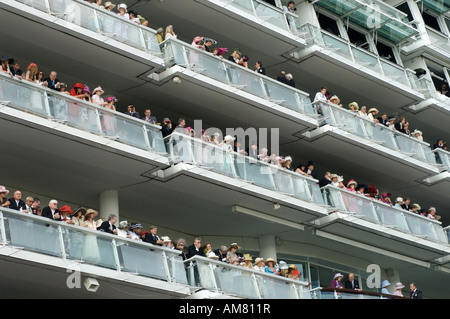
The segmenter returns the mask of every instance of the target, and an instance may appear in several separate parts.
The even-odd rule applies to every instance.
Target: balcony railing
[[[362,219],[391,228],[435,242],[442,244],[449,244],[448,238],[442,226],[441,222],[401,209],[393,207],[378,200],[373,200],[368,197],[330,185],[321,188],[324,198],[328,205],[335,207],[340,211],[349,213]]]
[[[311,299],[308,283],[248,268],[241,266],[233,265],[220,261],[199,256],[194,256],[186,261],[188,278],[189,284],[195,287],[199,286],[209,290],[230,294],[243,298],[256,299]]]
[[[363,138],[369,139],[390,149],[401,152],[432,165],[436,165],[436,159],[432,152],[429,144],[400,132],[391,129],[384,125],[376,123],[353,112],[328,102],[317,101],[312,104],[320,111],[324,118],[326,123]]]
[[[410,298],[374,292],[368,291],[358,291],[350,289],[337,289],[329,287],[320,287],[311,290],[312,299],[408,299]]]
[[[317,45],[323,48],[331,51],[337,54],[342,58],[349,60],[353,64],[359,65],[377,73],[391,80],[418,91],[422,88],[422,83],[417,81],[413,72],[399,65],[393,63],[384,59],[379,56],[368,51],[360,48],[352,44],[348,41],[322,30],[315,26],[307,23],[302,26],[302,30],[307,34],[307,45]]]
[[[303,114],[311,116],[316,116],[307,93],[296,89],[227,60],[218,57],[176,39],[168,39],[161,44],[167,67],[175,64],[179,65],[218,81],[224,84],[234,87],[268,101]]]
[[[446,151],[442,149],[434,149],[433,152],[435,156],[436,160],[437,163],[443,165],[444,169],[449,170],[450,170],[450,152]]]
[[[0,208],[0,240],[2,244],[56,257],[66,260],[71,260],[106,268],[161,280],[171,283],[176,283],[188,285],[185,268],[179,251],[133,240],[79,226],[72,225],[59,221],[55,221],[47,218],[4,208]]]
[[[301,31],[297,28],[298,22],[298,16],[288,13],[283,12],[283,10],[277,7],[270,5],[259,0],[233,0],[229,1],[219,1],[228,4],[224,7],[230,6],[237,9],[241,10],[263,21],[266,23],[281,29],[285,31],[288,31],[295,35],[299,35]]]
[[[317,180],[267,163],[260,160],[231,151],[219,146],[183,134],[173,133],[165,138],[170,159],[174,162],[181,162],[190,163],[207,168],[219,173],[250,182],[262,187],[321,205],[325,205]]]
[[[12,79],[8,76],[4,74],[0,74],[0,103],[19,110],[23,111],[73,127],[111,139],[129,145],[154,152],[167,153],[159,126],[150,124],[143,121],[121,113],[107,109],[60,92],[33,83],[25,80]]]
[[[161,53],[155,30],[138,24],[128,19],[123,18],[116,14],[108,11],[86,1],[76,0],[15,0],[17,1],[53,16],[120,42],[154,55],[161,55]]]

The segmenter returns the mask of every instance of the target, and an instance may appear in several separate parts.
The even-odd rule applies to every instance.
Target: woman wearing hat
[[[292,165],[292,157],[290,156],[288,156],[284,159],[283,168],[287,170],[293,171],[293,169],[291,165]]]
[[[287,279],[288,275],[289,268],[286,262],[284,261],[280,261],[279,264],[280,276],[285,277],[286,277]]]
[[[259,257],[255,259],[255,261],[253,269],[259,271],[265,271],[265,262],[264,258],[260,257]]]
[[[71,216],[68,215],[73,215],[74,213],[69,205],[65,205],[58,210],[60,210],[61,220],[62,221],[72,225],[75,223],[72,220]]]
[[[279,269],[277,268],[277,264],[275,260],[272,258],[268,258],[266,261],[266,263],[265,272],[277,275],[279,275]]]
[[[8,195],[9,191],[2,185],[0,187],[0,203],[1,207],[9,208],[10,203],[8,199],[5,197]]]
[[[351,103],[350,103],[348,107],[350,108],[348,109],[355,113],[357,113],[359,110],[359,106],[357,102],[353,102]]]
[[[1,68],[0,70],[5,73],[10,75],[11,78],[13,78],[13,75],[11,71],[10,72],[9,63],[10,58],[7,56],[5,55],[1,57]]]
[[[226,258],[228,263],[238,265],[239,263],[238,255],[237,255],[236,251],[241,248],[235,243],[232,243],[228,249]]]
[[[243,267],[250,269],[254,269],[252,268],[254,267],[252,263],[253,260],[250,254],[244,254],[244,263]]]
[[[377,118],[376,117],[376,116],[379,112],[377,108],[370,108],[368,112],[367,117],[369,120],[378,122]]]
[[[85,234],[83,252],[81,257],[85,260],[90,261],[88,262],[98,263],[100,258],[98,245],[97,242],[97,238],[95,235],[87,233]],[[97,231],[97,227],[96,222],[94,219],[98,214],[98,212],[92,209],[88,209],[86,212],[84,220],[85,220],[83,226],[91,230]]]
[[[394,295],[398,296],[403,297],[402,290],[405,286],[400,282],[397,282],[395,285],[395,290],[393,294]]]
[[[349,191],[356,192],[356,186],[358,185],[356,181],[354,180],[350,180],[347,184],[346,189]]]
[[[423,141],[423,139],[422,132],[419,130],[415,129],[412,134],[412,136],[416,138],[421,141]]]
[[[81,226],[83,226],[84,222],[84,216],[86,212],[86,209],[82,207],[80,207],[75,210],[72,217],[72,221],[74,222],[74,225]]]
[[[332,281],[331,282],[331,288],[339,289],[343,289],[344,287],[343,282],[342,284],[343,275],[340,273],[336,273],[334,276]]]
[[[102,96],[104,93],[104,92],[101,87],[102,86],[99,86],[95,88],[92,93],[92,103],[93,103],[100,106],[106,107],[108,103],[103,100]]]

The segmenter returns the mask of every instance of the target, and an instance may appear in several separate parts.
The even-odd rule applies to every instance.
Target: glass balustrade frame
[[[328,185],[321,188],[326,203],[331,206],[336,208],[341,211],[359,216],[360,218],[389,228],[393,228],[401,232],[425,238],[433,242],[448,245],[449,243],[441,222],[401,209],[389,205],[378,200],[372,199],[366,196],[354,193],[331,185]]]
[[[200,139],[191,137],[182,133],[175,132],[165,138],[169,158],[174,165],[179,162],[190,163],[215,171],[259,186],[320,205],[325,206],[325,204],[318,185],[318,180],[276,166],[248,156],[243,155],[233,151],[229,151],[220,146],[205,142]]]
[[[200,256],[195,256],[184,261],[187,266],[187,275],[189,284],[194,287],[199,285],[204,288],[214,291],[237,295],[240,297],[254,299],[311,299],[309,289],[309,283],[264,272],[236,265],[232,265],[224,262]]]
[[[148,27],[140,25],[128,19],[122,18],[113,12],[111,12],[92,3],[80,0],[16,0],[16,1],[76,25],[133,47],[150,54],[157,56],[161,56],[160,46],[156,35],[156,31]]]
[[[21,212],[5,208],[0,208],[0,238],[1,244],[48,255],[66,260],[78,261],[113,270],[131,273],[146,277],[162,280],[167,282],[188,285],[185,269],[180,251],[134,240],[80,226],[72,225],[40,216]]]
[[[166,63],[166,67],[170,67],[175,64],[181,66],[235,88],[256,96],[270,102],[313,118],[316,116],[311,106],[309,94],[251,70],[225,59],[211,55],[212,54],[185,43],[177,39],[171,39],[164,40],[161,44],[162,50]]]
[[[97,105],[45,87],[25,80],[19,80],[3,73],[0,76],[0,103],[16,109],[36,115],[56,122],[83,130],[97,135],[115,140],[127,145],[154,152],[160,155],[165,155],[166,151],[160,126],[151,124],[119,112],[102,107]]]
[[[372,141],[393,150],[398,151],[424,161],[431,165],[437,165],[436,161],[431,149],[430,144],[407,135],[401,132],[395,131],[386,126],[374,122],[349,110],[343,108],[326,101],[317,101],[312,103],[317,112],[323,116],[324,122],[332,126],[340,128],[347,132],[351,133],[355,135]]]

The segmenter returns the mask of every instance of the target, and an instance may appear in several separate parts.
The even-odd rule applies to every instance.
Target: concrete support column
[[[263,259],[272,258],[277,261],[277,256],[276,245],[275,236],[273,235],[265,235],[258,238],[259,242],[260,252],[260,257],[265,258]]]
[[[117,216],[117,220],[119,221],[119,198],[118,191],[113,189],[111,190],[106,190],[100,193],[100,215],[106,220],[110,214],[113,214]]]

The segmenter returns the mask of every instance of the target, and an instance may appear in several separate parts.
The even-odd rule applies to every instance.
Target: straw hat
[[[357,110],[359,110],[359,106],[357,102],[351,102],[348,106],[350,110],[352,107],[352,106]]]
[[[109,1],[108,1],[104,3],[104,7],[106,8],[111,7],[111,9],[113,9],[117,6]]]
[[[279,268],[282,269],[287,269],[289,268],[286,262],[284,261],[280,261],[279,264]]]
[[[91,209],[87,209],[86,214],[85,212],[85,216],[89,215],[89,214],[93,213],[93,217],[96,217],[99,213],[95,210]]]
[[[378,109],[376,108],[373,108],[369,109],[368,113],[375,112],[375,115],[379,113]]]
[[[244,254],[243,257],[244,257],[244,261],[252,261],[253,259],[250,254]]]
[[[395,289],[398,290],[396,289],[401,289],[405,287],[401,282],[397,282],[395,285]]]

